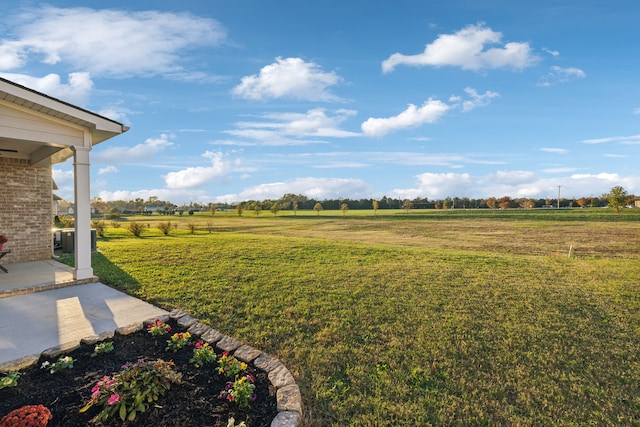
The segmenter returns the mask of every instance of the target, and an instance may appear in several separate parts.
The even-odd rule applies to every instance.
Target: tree
[[[497,201],[495,197],[491,197],[487,199],[485,203],[490,209],[495,209],[497,204]]]
[[[240,203],[236,206],[236,213],[239,215],[237,216],[242,216],[244,209],[243,205],[244,204]]]
[[[377,215],[377,212],[379,205],[377,200],[373,200],[372,203],[372,207],[374,211],[374,216]]]
[[[341,212],[342,210],[343,216],[345,216],[347,211],[348,211],[348,207],[347,203],[342,203],[340,207]]]
[[[608,203],[609,207],[618,214],[623,206],[624,208],[628,195],[627,191],[623,187],[619,186],[614,186],[610,191],[607,196]]]
[[[318,216],[323,209],[322,204],[319,202],[318,202],[314,205],[313,210],[316,211]]]
[[[292,203],[292,208],[294,212],[294,215],[297,216],[298,206],[298,201],[296,200],[295,199]]]
[[[214,216],[215,216],[215,214],[217,210],[217,206],[212,204],[210,210],[211,215]]]
[[[280,204],[277,202],[273,202],[273,203],[271,206],[270,211],[275,215],[273,216],[277,216],[278,213],[280,209]]]
[[[511,207],[511,198],[508,196],[504,196],[498,200],[498,204],[501,209],[506,209],[510,207]]]
[[[261,212],[261,208],[262,209],[259,203],[256,203],[254,206],[254,211],[256,216],[259,216]]]
[[[409,199],[405,199],[401,207],[407,212],[411,209],[413,208],[413,204]]]

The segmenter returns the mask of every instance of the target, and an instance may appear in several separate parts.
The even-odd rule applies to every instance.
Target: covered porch
[[[52,259],[48,260],[34,261],[5,265],[9,273],[0,272],[0,298],[26,294],[77,285],[87,283],[97,282],[99,278],[95,277],[77,280],[74,276],[74,268],[61,263]]]
[[[52,165],[73,158],[74,192],[74,233],[75,265],[72,271],[73,280],[81,282],[95,280],[91,264],[90,153],[95,145],[127,131],[128,127],[110,119],[4,79],[0,78],[0,181],[0,234],[9,238],[4,248],[11,250],[0,262],[8,269],[8,273],[0,272],[0,285],[12,286],[9,281],[21,281],[20,275],[29,273],[19,265],[31,262],[51,260],[53,253],[52,225],[54,215]],[[49,285],[54,286],[67,281],[65,274],[53,274],[49,271],[39,275],[48,278]]]

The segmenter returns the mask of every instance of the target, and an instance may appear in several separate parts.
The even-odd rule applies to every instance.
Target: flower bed
[[[120,418],[123,412],[126,426],[164,426],[187,425],[227,426],[230,418],[234,418],[237,424],[244,421],[247,426],[269,426],[277,414],[276,391],[266,372],[250,364],[231,380],[218,372],[218,360],[223,354],[215,354],[215,362],[210,358],[197,358],[201,363],[193,363],[194,357],[204,345],[198,338],[186,340],[186,329],[171,321],[171,333],[154,336],[145,330],[126,335],[116,335],[106,342],[113,342],[113,351],[104,351],[104,346],[97,350],[96,345],[85,345],[62,356],[49,359],[42,357],[38,364],[22,371],[16,382],[0,389],[0,418],[25,405],[43,405],[52,412],[48,426],[124,425]],[[130,377],[144,371],[147,378],[157,376],[156,365],[161,367],[164,377],[172,380],[158,382],[159,386],[142,401],[135,401],[139,390],[128,391],[123,388],[115,388],[119,379],[124,384]],[[239,379],[251,375],[253,388],[248,400],[242,400],[243,405],[227,397],[228,382]],[[51,372],[51,368],[64,357],[71,357],[73,364]],[[167,341],[175,343],[174,334],[179,334],[186,343],[175,350]],[[107,421],[91,421],[107,414]],[[171,364],[172,374],[167,373]]]

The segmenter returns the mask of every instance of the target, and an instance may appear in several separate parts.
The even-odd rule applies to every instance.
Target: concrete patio
[[[71,348],[87,337],[112,332],[121,327],[125,327],[168,314],[168,312],[145,302],[97,282],[97,278],[90,283],[74,281],[72,268],[52,260],[12,264],[5,265],[9,273],[0,272],[0,371],[8,370],[37,359],[43,351],[54,347]]]
[[[53,260],[47,260],[43,261],[38,261],[9,264],[2,264],[8,270],[8,274],[0,271],[0,298],[11,296],[19,295],[80,284],[84,283],[97,282],[98,278],[85,279],[80,281],[74,280],[73,272],[73,268]]]

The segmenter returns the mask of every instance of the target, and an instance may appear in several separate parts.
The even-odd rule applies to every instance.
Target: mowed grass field
[[[640,425],[640,211],[628,209],[619,215],[606,210],[574,210],[541,212],[435,211],[425,212],[342,212],[260,214],[197,214],[192,217],[130,217],[151,226],[138,238],[131,236],[124,221],[120,228],[108,227],[94,257],[94,269],[104,282],[164,308],[180,308],[214,327],[281,359],[295,376],[303,394],[306,426],[597,425]],[[156,227],[158,220],[178,225],[165,237]],[[194,234],[189,231],[187,223],[198,225]]]

